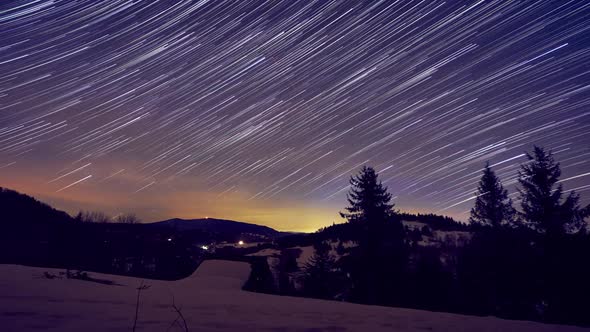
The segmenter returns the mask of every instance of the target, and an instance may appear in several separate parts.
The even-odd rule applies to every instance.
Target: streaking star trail
[[[51,1],[4,1],[0,6],[0,185],[42,196],[67,212],[95,208],[117,214],[131,209],[147,221],[173,217],[196,217],[211,215],[267,224],[279,229],[312,230],[338,220],[337,211],[344,207],[348,177],[366,163],[375,167],[394,196],[399,210],[440,213],[466,220],[484,162],[488,160],[511,193],[515,193],[517,169],[534,143],[552,149],[562,166],[563,188],[580,192],[584,205],[590,202],[590,3],[585,1],[265,1],[133,1],[109,0]]]

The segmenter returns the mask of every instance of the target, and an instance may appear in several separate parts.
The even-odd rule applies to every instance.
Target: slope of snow
[[[313,246],[306,246],[304,247],[298,246],[289,249],[300,249],[301,251],[300,255],[299,256],[296,260],[297,260],[297,264],[299,268],[304,268],[305,266],[313,255],[314,254],[314,250]]]
[[[519,321],[510,321],[489,317],[475,317],[415,310],[372,306],[299,298],[284,297],[246,292],[240,289],[248,277],[250,268],[246,263],[222,261],[205,261],[191,277],[178,281],[165,281],[143,280],[150,288],[141,292],[138,326],[138,331],[183,331],[179,326],[170,326],[178,316],[171,306],[173,300],[183,313],[190,331],[425,331],[584,331],[578,328]],[[87,281],[60,279],[45,279],[40,276],[46,271],[57,274],[59,270],[8,265],[0,265],[0,331],[132,331],[137,290],[142,280],[134,278],[91,273],[91,277],[115,281],[118,285],[106,285]]]
[[[420,230],[422,227],[427,226],[429,225],[423,222],[413,221],[409,221],[403,220],[402,222],[404,226],[408,226],[411,229],[416,229]]]
[[[272,256],[276,256],[280,255],[281,252],[278,249],[267,248],[245,256],[260,256],[265,257]]]

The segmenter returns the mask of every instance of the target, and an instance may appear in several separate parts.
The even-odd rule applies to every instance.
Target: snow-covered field
[[[309,299],[284,297],[246,292],[241,290],[242,285],[248,277],[250,268],[246,263],[222,261],[205,261],[191,277],[176,282],[143,280],[151,288],[141,292],[141,296],[137,331],[184,331],[177,325],[171,326],[178,316],[171,306],[174,301],[185,317],[189,331],[479,331],[583,331],[578,328],[519,321],[510,321],[489,317],[475,317],[415,310],[369,306]],[[91,277],[115,281],[118,285],[106,285],[93,282],[69,279],[48,279],[40,277],[44,271],[57,274],[59,270],[8,265],[0,265],[0,331],[132,331],[137,289],[142,280],[134,278],[91,273]]]

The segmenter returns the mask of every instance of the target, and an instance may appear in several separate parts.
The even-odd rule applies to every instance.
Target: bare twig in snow
[[[187,332],[189,331],[187,323],[183,315],[181,310],[182,308],[176,306],[175,301],[174,294],[172,300],[172,306],[178,315],[172,325],[173,325],[176,323],[178,323],[179,318],[181,319],[184,325],[184,331]]]
[[[137,291],[136,308],[135,313],[134,322],[132,330],[134,332],[136,331],[137,322],[138,318],[139,305],[140,301],[140,297],[141,291],[149,289],[152,286],[148,285],[145,285],[143,281],[144,280],[142,280],[139,287],[138,286]]]

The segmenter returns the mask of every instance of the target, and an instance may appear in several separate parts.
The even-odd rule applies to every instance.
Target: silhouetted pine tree
[[[304,292],[309,296],[328,299],[333,297],[337,291],[337,287],[338,285],[335,268],[335,259],[331,256],[330,251],[331,248],[329,244],[325,242],[319,242],[314,245],[314,254],[305,265],[303,272],[303,280]]]
[[[590,270],[586,267],[588,258],[588,236],[584,232],[584,219],[587,215],[588,207],[580,208],[578,194],[572,191],[563,199],[563,192],[562,185],[558,184],[561,173],[559,163],[555,162],[551,153],[535,146],[532,154],[527,154],[530,163],[522,165],[519,175],[520,191],[522,202],[522,215],[524,219],[532,228],[546,234],[534,244],[539,247],[541,263],[536,275],[540,282],[536,294],[543,306],[540,317],[549,322],[574,322],[584,324],[589,322],[587,314],[583,314],[580,308],[587,307],[587,303],[590,289],[587,282]]]
[[[551,152],[546,152],[543,148],[535,146],[532,154],[527,153],[529,162],[521,166],[518,182],[521,186],[519,190],[522,210],[521,214],[525,221],[535,229],[550,234],[563,234],[567,227],[574,229],[581,228],[585,214],[579,205],[579,195],[572,191],[562,203],[563,188],[561,184],[557,185],[561,172],[559,163],[555,162]]]
[[[368,226],[382,224],[387,221],[392,219],[395,213],[393,209],[394,205],[391,202],[391,195],[378,179],[378,175],[372,167],[364,166],[359,175],[352,176],[350,180],[351,189],[347,196],[350,206],[345,208],[347,212],[340,213],[342,217],[347,219],[350,222]]]
[[[500,181],[487,162],[485,166],[482,177],[479,183],[478,189],[476,193],[477,197],[474,206],[471,210],[470,223],[485,226],[497,227],[503,225],[508,224],[513,222],[515,214],[511,199],[508,198],[507,190],[504,189]]]
[[[378,180],[378,175],[372,167],[363,167],[359,174],[350,178],[351,187],[348,197],[349,206],[345,208],[347,212],[341,212],[341,216],[349,221],[355,228],[358,247],[353,253],[348,267],[353,282],[351,295],[353,300],[365,303],[388,304],[395,304],[393,300],[394,294],[398,293],[396,288],[400,283],[400,277],[407,253],[404,241],[404,230],[401,222],[393,208],[395,206],[391,202],[391,194],[387,192],[387,188]]]

